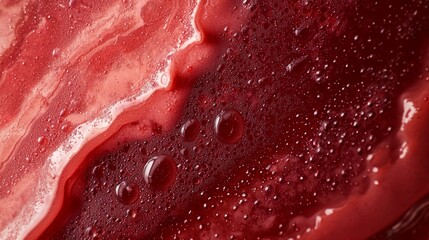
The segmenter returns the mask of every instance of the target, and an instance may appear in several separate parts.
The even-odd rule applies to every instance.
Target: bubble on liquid
[[[91,237],[97,236],[97,230],[93,227],[87,227],[85,230],[86,234]]]
[[[286,67],[286,71],[289,72],[295,72],[299,71],[300,72],[299,70],[304,70],[300,68],[304,68],[303,66],[306,61],[308,58],[308,56],[306,55],[304,56],[303,56],[294,60],[287,65]]]
[[[128,209],[127,212],[127,216],[134,219],[135,218],[136,218],[138,214],[138,210],[136,209]]]
[[[60,49],[58,48],[56,48],[52,50],[52,56],[54,57],[58,56],[58,55],[60,51]]]
[[[219,140],[225,143],[230,143],[228,144],[236,143],[242,137],[244,129],[244,121],[241,115],[238,111],[234,110],[227,110],[221,112],[216,118],[214,123],[215,133]]]
[[[37,140],[38,144],[43,145],[47,143],[47,138],[44,136],[39,136]]]
[[[144,180],[149,186],[153,190],[158,191],[167,189],[168,187],[172,185],[176,178],[177,170],[176,164],[174,160],[170,156],[166,155],[159,155],[150,159],[146,164],[143,171]]]
[[[138,186],[134,183],[126,181],[122,181],[121,183],[116,186],[116,195],[120,201],[126,204],[130,204],[135,202],[138,199],[139,195],[139,191]]]
[[[102,177],[103,173],[103,171],[101,167],[99,166],[95,166],[92,170],[92,175],[98,178]]]
[[[101,237],[100,235],[104,234],[104,231],[102,229],[98,229],[92,226],[91,227],[87,227],[85,230],[85,234],[90,238],[88,239],[96,240],[101,239]],[[86,237],[85,239],[87,239]]]
[[[191,119],[187,121],[186,121],[181,128],[180,132],[185,141],[192,141],[196,139],[200,130],[200,123],[195,119]]]
[[[70,123],[67,122],[67,123],[62,124],[60,128],[61,128],[62,131],[67,132],[69,131],[71,126]]]

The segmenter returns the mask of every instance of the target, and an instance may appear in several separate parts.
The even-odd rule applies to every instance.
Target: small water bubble
[[[85,230],[86,235],[92,239],[99,239],[99,233],[100,235],[99,230],[98,232],[96,228],[91,226],[92,227],[87,227]]]
[[[69,123],[66,123],[62,124],[60,128],[61,128],[62,131],[67,132],[69,131],[71,126],[70,125]]]
[[[69,0],[68,5],[70,8],[76,6],[77,2],[77,0]]]
[[[53,57],[58,56],[60,49],[58,48],[54,48],[52,51],[52,55]]]
[[[200,125],[197,119],[191,119],[187,121],[186,121],[181,128],[180,132],[185,141],[192,141],[196,139],[200,130]]]
[[[305,21],[301,23],[298,27],[294,29],[294,32],[295,36],[300,37],[298,36],[303,36],[307,35],[308,30],[310,26],[311,21]]]
[[[59,112],[59,116],[62,117],[64,117],[68,114],[68,110],[65,108],[63,109]]]
[[[234,110],[226,110],[228,111],[223,111],[216,117],[214,125],[215,131],[216,136],[217,135],[218,139],[225,143],[229,143],[230,144],[235,143],[242,137],[244,129],[244,121],[241,115],[238,111]]]
[[[176,164],[174,160],[170,156],[164,155],[159,155],[150,159],[146,164],[143,171],[144,180],[149,186],[153,190],[158,191],[167,189],[171,185],[172,185],[176,178],[177,170]]]
[[[136,209],[128,209],[127,212],[127,216],[134,219],[135,218],[136,218],[138,214],[138,210]]]
[[[198,185],[201,184],[202,180],[201,178],[197,177],[193,178],[193,181],[192,181],[194,185]]]
[[[291,62],[286,66],[286,70],[287,72],[291,72],[299,70],[302,65],[304,65],[303,63],[307,60],[308,56],[306,55],[301,57],[297,59],[296,59]]]
[[[102,168],[98,166],[95,166],[92,170],[92,175],[98,178],[100,178],[102,176],[103,172],[102,173]]]
[[[122,182],[116,186],[116,195],[120,201],[126,204],[130,204],[135,202],[138,199],[139,195],[139,191],[137,185],[131,182],[124,181]]]
[[[189,157],[190,155],[190,151],[188,149],[184,148],[180,150],[180,155],[184,156],[185,157]]]
[[[41,145],[43,145],[47,143],[47,138],[44,136],[39,136],[37,140],[37,142]]]

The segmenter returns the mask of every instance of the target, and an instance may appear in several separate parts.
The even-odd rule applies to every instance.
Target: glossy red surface
[[[0,18],[9,24],[0,24],[0,115],[0,137],[3,141],[0,174],[0,238],[59,239],[428,239],[429,128],[426,123],[429,119],[429,2],[425,1],[305,1],[223,1],[219,0],[183,1],[150,0],[43,2],[23,0],[0,2]]]

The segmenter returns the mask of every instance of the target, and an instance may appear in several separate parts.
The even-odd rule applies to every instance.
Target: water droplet
[[[92,169],[92,172],[93,176],[98,177],[96,178],[100,178],[103,174],[103,172],[101,168],[102,167],[96,166]]]
[[[77,1],[75,0],[69,0],[68,5],[70,8],[75,6],[77,3]]]
[[[127,216],[131,218],[136,218],[138,213],[138,210],[136,209],[128,209],[127,212]]]
[[[289,72],[297,71],[302,72],[300,71],[304,70],[304,66],[303,66],[306,61],[308,57],[307,55],[301,57],[297,59],[296,59],[289,63],[286,67],[286,71]],[[302,66],[302,70],[301,68]]]
[[[90,239],[95,240],[99,240],[101,239],[101,235],[105,234],[104,233],[104,230],[99,228],[97,228],[90,226],[92,227],[87,227],[85,231],[85,232],[89,238]],[[87,239],[86,237],[85,239]]]
[[[39,136],[37,140],[37,142],[41,145],[46,144],[47,140],[45,136]]]
[[[186,121],[181,128],[180,132],[185,141],[191,141],[195,140],[198,135],[200,129],[200,125],[197,119],[191,119],[187,121]]]
[[[228,111],[223,111],[216,117],[214,125],[215,129],[215,133],[219,139],[223,142],[231,144],[236,142],[242,137],[244,129],[244,121],[242,117],[238,111],[234,110],[226,110]]]
[[[185,157],[189,157],[190,153],[190,151],[188,149],[184,148],[180,150],[180,154]]]
[[[63,124],[62,124],[60,128],[61,128],[62,131],[67,132],[70,130],[70,124],[69,123],[65,123]]]
[[[170,156],[164,155],[160,155],[152,158],[147,162],[145,166],[143,171],[144,179],[151,189],[156,191],[163,190],[167,189],[175,180],[177,172],[177,168],[174,160]]]
[[[137,185],[131,182],[124,181],[117,185],[116,190],[116,194],[119,200],[124,203],[126,204],[130,204],[135,202],[138,199],[139,195],[139,191]]]
[[[52,50],[52,56],[55,56],[53,57],[58,56],[60,49],[58,48],[56,48]]]
[[[311,24],[311,22],[309,21],[303,21],[298,27],[294,29],[294,32],[295,36],[300,37],[307,37],[309,31],[308,31]]]

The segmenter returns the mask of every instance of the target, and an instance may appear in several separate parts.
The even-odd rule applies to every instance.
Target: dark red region
[[[70,188],[62,211],[43,237],[50,239],[169,239],[175,238],[218,239],[269,239],[286,238],[303,232],[305,228],[293,219],[299,216],[307,217],[322,209],[339,203],[352,194],[363,192],[367,186],[366,157],[374,147],[398,128],[401,118],[398,97],[411,83],[421,66],[421,47],[429,32],[428,3],[423,1],[340,1],[243,1],[252,13],[248,22],[238,32],[206,33],[207,40],[224,46],[226,50],[219,59],[216,67],[195,79],[193,89],[176,128],[170,131],[158,131],[152,138],[120,143],[117,148],[102,152],[95,150],[86,163],[69,183]],[[159,155],[168,155],[178,164],[176,181],[164,191],[154,191],[145,184],[143,170],[149,159]],[[220,113],[235,110],[243,119],[242,135],[235,141],[225,142],[216,135],[215,122]],[[115,188],[123,181],[134,182],[139,188],[139,198],[134,202],[125,204],[117,199]],[[199,132],[193,141],[185,141],[181,128],[191,119],[199,121]]]

